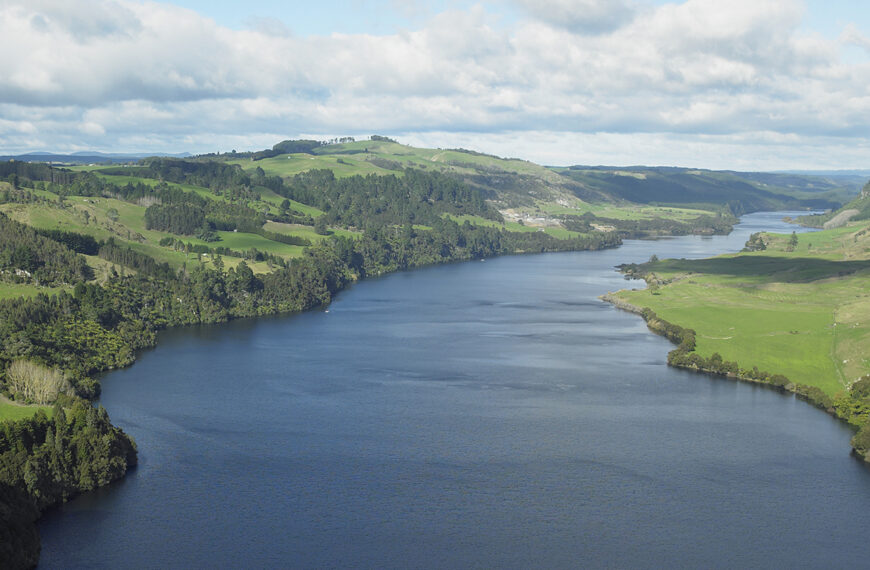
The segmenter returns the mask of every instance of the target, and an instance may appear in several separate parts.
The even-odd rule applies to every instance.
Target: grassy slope
[[[768,250],[694,261],[666,260],[649,267],[660,280],[672,281],[656,290],[622,291],[617,296],[637,306],[649,307],[666,320],[697,331],[697,352],[704,357],[718,351],[725,360],[737,361],[743,368],[757,367],[772,373],[781,373],[798,382],[819,387],[830,395],[835,395],[863,375],[870,373],[870,355],[866,351],[870,338],[870,237],[866,222],[826,232],[800,234],[794,252],[786,252],[789,236],[771,236]]]
[[[176,269],[199,258],[194,254],[186,254],[158,245],[163,237],[176,237],[194,245],[208,245],[212,247],[226,247],[241,251],[253,248],[289,259],[302,255],[302,247],[276,242],[255,234],[228,232],[217,232],[223,240],[209,244],[189,236],[175,236],[167,232],[146,230],[144,220],[145,207],[110,198],[66,197],[67,207],[61,207],[56,204],[0,204],[0,209],[14,219],[37,228],[56,228],[91,235],[99,240],[114,239],[154,258],[159,262],[166,262]],[[296,230],[279,232],[308,238],[313,233],[313,228],[298,225]],[[260,191],[265,203],[275,203],[277,207],[283,199],[265,188]],[[187,190],[194,190],[210,199],[223,200],[206,189],[185,185],[175,185]],[[304,205],[293,203],[293,207],[314,215],[322,214],[319,210]],[[122,178],[124,184],[130,181],[139,181],[150,184],[156,181],[131,177],[105,177],[109,179]],[[242,258],[224,257],[226,267],[233,267],[241,263]],[[265,272],[269,270],[266,263],[248,263],[256,272]],[[109,212],[112,208],[118,212],[117,220],[110,219]],[[100,270],[99,262],[94,260],[95,269]]]
[[[296,224],[289,224],[269,221],[264,225],[265,230],[281,234],[302,237],[309,240],[313,243],[326,239],[327,236],[317,234],[311,226],[307,226]],[[360,232],[351,231],[339,228],[330,228],[331,235],[335,235],[354,238],[361,236]]]
[[[559,239],[567,239],[577,237],[583,234],[558,227],[546,227],[540,228],[533,226],[526,225],[513,221],[508,220],[503,223],[473,215],[455,215],[445,214],[444,217],[449,218],[461,224],[467,221],[473,225],[503,228],[513,232],[531,232],[542,231]]]
[[[22,405],[10,401],[4,397],[0,396],[0,421],[22,419],[31,417],[41,408],[50,418],[53,414],[53,408],[50,406]]]
[[[745,173],[729,171],[714,171],[683,168],[634,166],[636,167],[578,167],[554,169],[564,176],[589,189],[595,189],[629,201],[645,203],[674,204],[721,204],[739,202],[749,211],[810,207],[815,209],[834,208],[853,197],[860,188],[860,179],[851,178],[767,173]]]
[[[29,297],[33,297],[40,293],[50,295],[55,294],[63,289],[62,288],[44,287],[28,284],[19,284],[0,282],[0,300],[20,297],[24,296]]]
[[[495,205],[510,219],[522,218],[526,219],[545,218],[548,222],[541,224],[547,232],[560,238],[570,234],[553,226],[556,222],[552,217],[560,215],[581,215],[587,212],[603,217],[637,220],[660,217],[681,220],[687,220],[709,212],[705,210],[637,205],[625,202],[615,203],[602,194],[596,199],[581,200],[574,192],[578,187],[576,183],[559,174],[559,170],[518,159],[504,159],[488,155],[452,150],[419,148],[383,141],[361,141],[352,143],[322,146],[313,154],[289,154],[259,161],[237,160],[229,161],[249,170],[260,167],[268,174],[289,177],[309,170],[325,168],[333,171],[337,177],[357,175],[401,175],[401,168],[406,167],[455,174],[497,195]],[[514,222],[508,229],[524,231],[523,227]],[[525,227],[537,224],[533,221]]]

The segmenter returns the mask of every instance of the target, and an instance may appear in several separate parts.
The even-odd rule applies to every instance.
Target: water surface
[[[671,344],[648,331],[641,319],[596,300],[600,293],[643,284],[626,281],[612,269],[616,264],[658,257],[700,257],[741,248],[750,232],[769,229],[792,231],[771,214],[749,215],[732,235],[629,242],[616,250],[510,257],[423,269],[360,283],[341,294],[326,312],[169,331],[132,367],[106,376],[102,400],[113,420],[138,440],[141,465],[119,483],[75,500],[44,518],[42,568],[429,567],[840,567],[866,565],[870,522],[870,473],[849,455],[850,430],[802,401],[756,386],[668,368],[664,361]]]

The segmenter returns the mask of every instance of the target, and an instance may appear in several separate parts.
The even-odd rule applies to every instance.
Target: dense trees
[[[33,522],[40,511],[82,492],[88,491],[121,477],[137,460],[135,443],[121,430],[111,425],[106,410],[77,400],[67,408],[56,405],[51,420],[41,410],[31,419],[0,423],[0,558],[5,568],[32,567],[38,558],[39,542]]]
[[[8,218],[5,214],[0,213],[0,278],[24,282],[31,281],[44,285],[53,285],[72,284],[78,281],[93,278],[93,272],[84,259],[63,244],[38,234],[35,230]]]
[[[405,223],[430,224],[446,213],[457,215],[470,214],[501,221],[501,215],[486,203],[483,192],[466,184],[451,176],[417,170],[406,169],[402,176],[355,176],[337,179],[331,170],[315,170],[296,175],[289,184],[276,190],[289,198],[318,207],[326,212],[324,222],[335,225],[363,228],[373,223],[400,225]]]
[[[160,204],[150,205],[145,212],[145,229],[151,229],[184,235],[192,235],[202,228],[205,223],[205,213],[202,208],[189,204],[182,203],[164,205]]]

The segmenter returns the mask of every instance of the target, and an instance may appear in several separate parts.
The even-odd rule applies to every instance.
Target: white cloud
[[[555,27],[561,27],[575,32],[595,34],[609,32],[631,21],[635,16],[635,9],[626,0],[515,0],[529,15]]]
[[[437,14],[415,29],[385,36],[333,34],[327,37],[295,37],[276,22],[260,20],[244,30],[231,30],[193,12],[164,3],[109,0],[82,2],[8,0],[0,5],[0,128],[4,147],[21,149],[37,140],[57,145],[140,150],[129,145],[146,145],[148,150],[216,150],[215,141],[271,146],[270,140],[305,132],[343,133],[400,132],[508,133],[550,131],[601,142],[611,135],[630,150],[629,134],[647,142],[768,132],[819,140],[829,137],[852,137],[858,148],[870,131],[870,63],[844,63],[838,54],[841,44],[870,45],[856,28],[848,28],[835,42],[799,32],[804,5],[796,0],[697,0],[654,6],[629,1],[577,0],[516,1],[528,16],[505,28],[481,5]],[[9,125],[27,123],[35,129],[26,133]],[[714,152],[715,145],[698,143],[692,147]],[[499,135],[481,136],[478,140],[499,141]],[[786,153],[797,145],[775,147]],[[643,144],[652,159],[657,151]]]
[[[769,170],[842,169],[866,169],[870,143],[864,141],[857,144],[852,139],[837,137],[805,137],[766,131],[748,132],[735,135],[686,135],[674,133],[584,133],[541,131],[532,130],[497,134],[458,132],[402,133],[396,135],[401,142],[422,146],[440,148],[460,147],[485,151],[499,156],[526,159],[545,165],[566,166],[575,164],[621,166],[639,165],[684,166],[691,165],[714,169],[727,169],[747,171]]]
[[[840,36],[840,41],[845,44],[860,47],[870,52],[870,37],[864,35],[854,24],[850,24],[845,27]]]

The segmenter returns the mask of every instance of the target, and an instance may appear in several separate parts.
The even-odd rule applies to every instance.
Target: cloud
[[[843,30],[839,38],[842,43],[855,46],[860,47],[870,52],[870,38],[865,35],[853,24],[848,24]]]
[[[630,22],[636,16],[636,8],[624,0],[515,0],[516,4],[532,17],[555,27],[567,29],[574,32],[596,34],[610,32]]]
[[[747,171],[773,170],[840,169],[866,169],[870,143],[865,141],[857,145],[853,139],[837,137],[804,137],[767,131],[757,131],[728,135],[688,135],[676,133],[584,133],[525,130],[498,134],[465,132],[396,133],[396,137],[402,142],[424,147],[485,149],[490,153],[505,157],[520,158],[547,165],[562,166],[578,164],[620,166],[643,165],[674,166],[701,166],[712,169],[727,169]]]
[[[37,141],[71,147],[82,145],[105,149],[127,145],[167,145],[163,150],[215,150],[216,141],[229,141],[238,148],[300,133],[478,133],[481,140],[497,140],[495,133],[545,132],[582,134],[601,142],[602,133],[650,136],[643,140],[671,141],[693,136],[731,137],[750,132],[779,133],[820,141],[820,137],[850,137],[863,144],[870,129],[870,64],[842,62],[838,50],[843,43],[867,45],[865,36],[849,28],[837,42],[800,32],[804,6],[798,0],[695,0],[658,6],[622,1],[515,0],[526,16],[507,27],[483,5],[441,12],[412,29],[384,36],[362,34],[298,37],[274,21],[255,20],[244,30],[230,30],[192,11],[164,3],[108,0],[80,3],[8,0],[0,5],[0,135],[6,148],[23,148]],[[14,128],[21,123],[33,126],[29,131]]]
[[[251,30],[268,36],[281,37],[289,37],[293,36],[293,32],[284,22],[279,19],[271,17],[251,17],[246,23],[246,27]]]
[[[75,2],[59,2],[48,0],[31,0],[26,4],[32,30],[42,33],[48,33],[66,36],[79,43],[87,43],[98,39],[113,38],[123,38],[139,32],[141,28],[134,13],[125,5],[109,0],[79,0]]]

